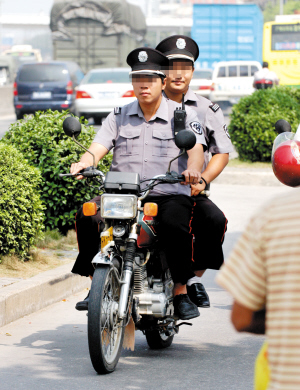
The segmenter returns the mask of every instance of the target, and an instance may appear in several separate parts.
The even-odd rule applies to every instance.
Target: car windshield
[[[193,76],[194,79],[205,79],[209,80],[212,79],[212,71],[208,70],[195,70]]]
[[[34,64],[30,65],[23,66],[20,72],[19,77],[19,81],[24,82],[59,82],[68,80],[68,71],[64,65],[44,64]]]
[[[91,84],[112,83],[130,83],[129,74],[129,68],[128,71],[105,71],[89,72],[84,78],[81,83],[82,84]]]

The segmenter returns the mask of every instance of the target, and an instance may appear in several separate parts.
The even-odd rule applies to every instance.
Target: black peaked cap
[[[158,50],[165,54],[169,59],[169,60],[174,59],[187,59],[192,61],[196,61],[199,55],[199,48],[196,42],[191,38],[187,36],[183,35],[173,35],[163,40],[157,45],[156,50]]]
[[[169,62],[168,58],[163,54],[157,50],[147,47],[142,47],[133,50],[128,54],[127,59],[127,63],[132,69],[131,74],[155,74],[165,76],[165,70],[167,69]]]

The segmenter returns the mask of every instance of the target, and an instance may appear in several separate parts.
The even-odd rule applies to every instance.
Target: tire
[[[94,118],[93,116],[94,122],[94,124],[97,125],[101,125],[102,123],[102,117],[99,117],[95,116]]]
[[[125,329],[122,322],[117,324],[116,320],[117,316],[113,314],[116,310],[120,294],[120,286],[114,274],[113,268],[107,267],[99,267],[95,269],[89,298],[88,321],[88,340],[90,356],[93,366],[97,373],[102,374],[107,374],[114,371],[118,362],[121,353]]]
[[[160,333],[158,330],[154,330],[148,331],[146,329],[145,334],[148,345],[151,349],[163,349],[168,347],[171,346],[171,345],[173,341],[174,335],[170,336],[166,336],[164,333]]]
[[[16,116],[17,120],[19,120],[23,119],[23,114],[21,113],[17,113]]]

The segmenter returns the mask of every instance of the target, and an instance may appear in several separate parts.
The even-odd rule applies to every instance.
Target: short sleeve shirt
[[[112,171],[127,172],[134,172],[139,173],[141,180],[147,180],[157,175],[166,173],[170,160],[178,156],[180,149],[175,145],[174,138],[174,111],[179,105],[175,102],[167,99],[163,97],[160,105],[155,115],[147,122],[137,100],[129,104],[122,107],[117,114],[113,112],[107,117],[102,126],[95,137],[94,142],[99,143],[109,150],[113,149],[113,160],[110,168]],[[203,145],[204,149],[206,148],[206,143],[203,131],[203,125],[199,120],[195,111],[189,108],[187,108],[186,128],[194,131],[196,138],[196,142]],[[179,194],[190,195],[190,186],[181,185],[179,184],[161,184],[157,186],[151,191],[151,195],[160,195]],[[181,174],[187,168],[188,154],[186,153],[171,164],[171,170],[175,171]],[[142,184],[142,188],[146,186],[147,182]]]
[[[199,95],[198,96],[189,88],[185,96],[185,104],[196,111],[199,121],[204,124],[204,134],[207,146],[207,149],[205,153],[205,162],[202,171],[204,171],[208,164],[209,160],[209,152],[213,154],[218,154],[229,153],[234,150],[230,138],[221,108],[207,99]]]

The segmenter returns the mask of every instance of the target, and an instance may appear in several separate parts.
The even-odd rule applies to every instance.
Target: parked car
[[[197,94],[201,95],[208,98],[209,97],[210,89],[212,82],[212,76],[213,70],[211,69],[195,69],[194,72],[193,77],[190,83],[190,86],[193,91]]]
[[[75,111],[78,116],[84,116],[87,118],[94,118],[95,124],[101,124],[102,118],[106,117],[115,107],[121,107],[126,104],[130,103],[136,99],[134,93],[132,85],[129,76],[130,68],[104,68],[102,69],[95,69],[88,72],[77,89],[75,104]]]
[[[224,101],[228,101],[232,104],[237,103],[240,98],[251,94],[254,92],[253,83],[254,73],[262,68],[261,64],[256,61],[226,61],[217,63],[213,71],[212,84],[210,90],[209,99],[214,102]]]
[[[25,64],[20,67],[17,73],[14,85],[14,105],[17,119],[21,119],[25,113],[33,113],[40,110],[45,110],[49,109],[61,111],[67,109],[74,110],[75,90],[84,76],[83,72],[77,64],[73,62],[67,62],[53,61],[51,62],[38,62]]]

